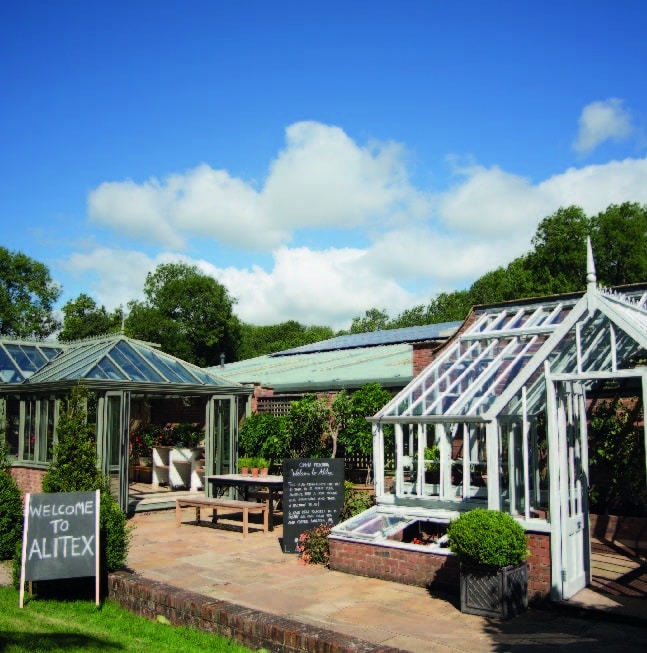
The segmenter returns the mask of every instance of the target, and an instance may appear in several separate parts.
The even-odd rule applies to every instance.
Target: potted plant
[[[259,458],[255,457],[250,459],[251,475],[254,477],[259,475],[259,470],[258,459]]]
[[[256,461],[261,476],[268,475],[269,472],[270,461],[262,457],[258,457]]]
[[[240,457],[238,460],[237,465],[239,473],[243,475],[247,475],[249,470],[251,459],[248,457]]]
[[[528,575],[526,559],[528,555],[527,540],[523,527],[509,514],[491,510],[475,509],[465,513],[449,524],[447,532],[450,550],[457,555],[460,563],[460,578],[461,612],[503,619],[509,618],[527,609],[528,601],[527,597]]]

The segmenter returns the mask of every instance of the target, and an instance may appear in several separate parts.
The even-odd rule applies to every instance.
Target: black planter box
[[[528,605],[528,570],[526,562],[518,566],[513,565],[499,569],[475,566],[461,565],[460,578],[461,611],[465,613],[502,619],[508,619],[526,610]]]

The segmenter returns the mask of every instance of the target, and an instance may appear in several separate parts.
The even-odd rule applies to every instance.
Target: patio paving
[[[578,597],[566,603],[528,611],[513,620],[503,622],[460,613],[457,597],[431,595],[426,589],[332,571],[323,567],[302,565],[294,554],[283,554],[280,543],[282,527],[277,516],[275,530],[266,534],[252,520],[248,537],[243,540],[240,521],[234,515],[221,518],[217,527],[205,522],[198,526],[190,522],[191,514],[187,512],[182,527],[176,528],[174,511],[162,510],[136,514],[131,520],[135,527],[128,563],[131,570],[143,577],[270,614],[288,618],[319,628],[324,628],[374,644],[417,653],[439,652],[534,651],[644,651],[647,634],[646,597],[603,594],[598,586],[587,589],[583,598]],[[620,568],[613,581],[619,586],[628,569]],[[635,576],[646,571],[643,563],[628,571]]]

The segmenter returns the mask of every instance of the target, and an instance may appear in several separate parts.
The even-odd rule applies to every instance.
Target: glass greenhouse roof
[[[0,383],[21,383],[31,376],[54,358],[62,351],[62,347],[48,344],[6,340],[0,342]]]
[[[543,364],[547,361],[553,373],[580,373],[610,371],[622,366],[624,361],[647,348],[647,295],[643,290],[630,295],[619,295],[595,288],[580,297],[556,298],[552,301],[530,301],[491,308],[475,309],[464,327],[420,376],[413,381],[375,416],[374,420],[449,421],[478,421],[489,420],[494,415],[509,411],[511,403],[524,385],[537,403],[544,400],[541,392],[533,387],[543,383]]]
[[[0,342],[0,366],[1,382],[34,384],[49,383],[60,381],[74,381],[84,379],[162,384],[174,384],[230,387],[237,384],[224,379],[216,374],[171,356],[145,342],[131,339],[121,335],[113,335],[67,344],[54,346],[32,343]]]

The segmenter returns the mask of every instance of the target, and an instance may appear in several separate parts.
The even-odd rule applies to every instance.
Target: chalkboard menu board
[[[100,492],[96,491],[86,492],[27,494],[25,498],[25,511],[22,554],[21,589],[25,581],[44,580],[90,576],[97,576],[98,584]]]
[[[324,523],[332,525],[338,522],[344,499],[344,459],[287,459],[283,461],[283,549],[285,553],[296,553],[299,536],[304,532]]]

